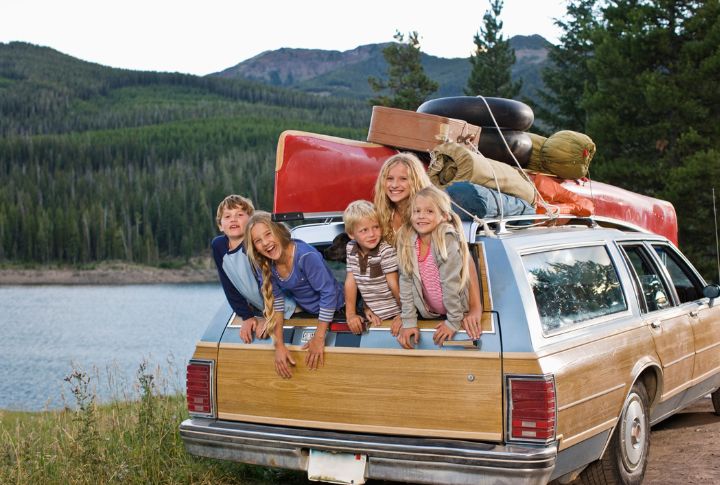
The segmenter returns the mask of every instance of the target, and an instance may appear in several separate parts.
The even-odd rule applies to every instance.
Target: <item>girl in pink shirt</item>
[[[398,337],[399,343],[405,348],[413,348],[420,335],[417,325],[417,314],[430,319],[445,315],[446,320],[437,326],[432,340],[440,346],[460,329],[464,315],[469,309],[469,290],[468,277],[470,258],[460,219],[451,210],[450,200],[447,194],[433,185],[419,190],[411,201],[410,223],[403,226],[397,235],[397,243],[400,272],[400,289],[402,328]]]

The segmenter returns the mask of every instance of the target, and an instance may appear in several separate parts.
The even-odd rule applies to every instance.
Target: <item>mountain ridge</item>
[[[387,66],[381,52],[389,43],[363,45],[344,51],[316,49],[284,48],[266,51],[219,72],[208,75],[212,77],[237,78],[261,82],[272,85],[292,88],[320,95],[352,97],[359,99],[368,99],[374,95],[366,80],[371,76],[382,78],[386,76]],[[529,36],[515,36],[510,39],[510,44],[515,50],[517,62],[512,69],[513,80],[522,79],[524,86],[521,95],[533,99],[538,88],[542,88],[541,69],[547,65],[547,55],[552,44],[541,36],[536,34]],[[471,67],[468,58],[443,58],[423,53],[421,61],[429,77],[439,82],[440,88],[432,97],[462,95]]]

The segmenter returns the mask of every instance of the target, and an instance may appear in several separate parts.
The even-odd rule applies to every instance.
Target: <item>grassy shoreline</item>
[[[116,285],[139,284],[196,283],[214,283],[218,281],[216,269],[209,258],[196,258],[188,262],[165,264],[161,267],[143,265],[118,261],[108,261],[79,266],[43,266],[11,264],[0,265],[0,286],[21,285]]]
[[[196,457],[188,454],[179,435],[178,424],[188,417],[184,395],[180,393],[165,395],[159,392],[155,374],[148,372],[144,363],[138,369],[136,386],[137,395],[129,400],[115,401],[101,405],[97,404],[88,375],[75,369],[66,379],[75,401],[75,409],[35,412],[0,410],[0,483],[15,484],[41,483],[46,484],[239,484],[307,483],[303,474]]]

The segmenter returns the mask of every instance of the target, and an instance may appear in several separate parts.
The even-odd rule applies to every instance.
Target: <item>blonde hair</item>
[[[469,260],[470,256],[460,217],[451,210],[451,201],[447,193],[432,185],[417,192],[411,201],[411,214],[414,209],[418,198],[422,197],[428,199],[438,210],[443,220],[433,231],[431,235],[432,244],[437,248],[440,258],[444,261],[448,259],[447,246],[445,240],[445,234],[449,231],[456,233],[460,243],[460,250],[463,263],[461,270],[461,288],[468,284]],[[412,274],[414,261],[417,257],[412,236],[415,231],[410,221],[407,221],[398,232],[397,241],[398,259],[401,270],[408,274]]]
[[[246,234],[250,236],[245,238],[250,240],[246,247],[249,260],[257,270],[261,272],[262,276],[262,281],[261,292],[263,299],[264,306],[263,315],[266,319],[268,332],[271,336],[275,326],[274,318],[275,316],[271,276],[271,267],[272,261],[258,252],[252,239],[252,229],[259,224],[264,224],[278,241],[284,250],[287,249],[291,242],[290,230],[283,224],[272,221],[270,213],[263,211],[257,211],[252,215],[247,224],[246,230]]]
[[[252,216],[255,210],[251,200],[242,196],[233,194],[225,197],[217,207],[216,216],[216,223],[219,227],[224,210],[238,208],[242,209],[250,216]]]
[[[408,174],[410,185],[410,200],[419,190],[432,185],[432,184],[421,161],[413,153],[403,152],[392,156],[387,159],[382,166],[378,175],[374,189],[374,204],[376,209],[378,220],[382,228],[383,234],[383,239],[391,245],[395,243],[396,237],[392,225],[392,217],[395,205],[388,197],[385,191],[385,182],[391,169],[399,164],[405,165],[408,170]],[[406,209],[406,213],[402,214],[403,221],[408,221],[410,214],[409,209]]]
[[[370,202],[365,200],[357,200],[350,203],[345,210],[343,214],[343,220],[345,228],[345,232],[349,234],[353,233],[357,224],[364,218],[375,220],[379,220],[377,212],[374,205]]]

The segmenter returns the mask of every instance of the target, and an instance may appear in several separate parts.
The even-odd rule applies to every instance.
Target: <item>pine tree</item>
[[[599,147],[591,169],[596,178],[636,191],[668,200],[674,204],[679,220],[679,244],[708,278],[714,275],[710,272],[712,232],[707,223],[709,216],[707,208],[712,206],[711,191],[720,184],[717,155],[720,151],[720,126],[714,122],[720,115],[720,93],[716,85],[720,75],[720,6],[717,1],[699,2],[692,0],[660,0],[651,3],[626,0],[613,2],[602,10],[603,28],[593,32],[594,54],[588,65],[595,82],[582,98],[587,112],[587,131]]]
[[[421,53],[419,43],[419,34],[415,31],[409,33],[407,43],[404,42],[404,35],[396,31],[394,38],[397,42],[383,49],[383,55],[388,65],[388,80],[384,81],[373,77],[368,78],[369,85],[376,94],[389,90],[391,95],[381,95],[370,100],[370,105],[378,105],[409,110],[414,110],[427,99],[427,97],[438,89],[438,83],[430,79],[425,73],[421,63]]]
[[[571,0],[567,6],[566,19],[556,19],[555,24],[563,30],[559,45],[552,48],[547,56],[551,64],[542,71],[542,78],[546,88],[538,92],[543,105],[534,107],[537,117],[541,119],[554,131],[566,129],[582,132],[586,132],[586,111],[581,101],[585,91],[594,84],[594,78],[587,65],[594,54],[593,32],[600,27],[597,0]]]
[[[514,50],[510,46],[509,40],[504,38],[502,31],[503,22],[499,20],[503,5],[503,0],[490,0],[491,10],[486,11],[483,17],[483,26],[474,37],[475,51],[470,60],[472,67],[465,94],[472,96],[478,95],[511,98],[517,97],[522,86],[522,81],[513,82],[511,78],[511,69],[516,60]]]
[[[695,41],[685,25],[698,10],[698,2],[691,0],[663,0],[651,3],[624,0],[614,2],[603,10],[604,28],[595,30],[593,36],[595,47],[594,55],[588,65],[596,81],[584,94],[583,103],[587,110],[587,130],[599,148],[595,174],[611,182],[652,195],[660,195],[665,184],[666,170],[681,163],[675,149],[679,138],[686,129],[706,122],[695,88],[682,82],[682,78],[697,67],[683,63],[681,59],[686,49],[692,49]]]

